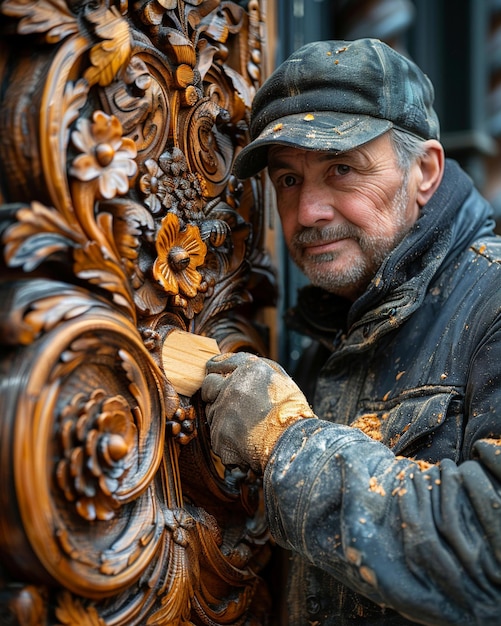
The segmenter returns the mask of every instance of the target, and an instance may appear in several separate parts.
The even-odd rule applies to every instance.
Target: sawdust
[[[372,492],[377,493],[382,496],[383,496],[387,495],[382,485],[378,483],[377,478],[373,476],[373,477],[370,478],[369,483],[369,490]]]
[[[423,460],[415,460],[415,462],[418,466],[421,471],[425,471],[433,467],[433,464]]]
[[[357,428],[363,432],[367,435],[372,439],[378,441],[382,441],[382,436],[381,429],[382,421],[377,414],[365,414],[356,419],[351,425],[352,427]]]
[[[375,572],[370,568],[364,565],[362,565],[359,569],[360,574],[363,580],[364,580],[370,585],[377,588],[377,578]]]
[[[353,564],[359,567],[362,561],[362,555],[360,551],[355,548],[351,546],[349,546],[345,548],[345,554],[348,561]]]
[[[496,445],[497,446],[501,446],[501,439],[487,438],[483,438],[484,441],[490,444]]]

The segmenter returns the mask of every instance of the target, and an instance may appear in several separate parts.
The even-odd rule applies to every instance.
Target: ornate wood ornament
[[[258,480],[251,474],[225,470],[208,446],[208,431],[200,398],[178,395],[162,370],[162,345],[173,328],[216,338],[221,351],[267,352],[266,338],[256,321],[261,307],[274,305],[275,283],[271,261],[264,247],[266,223],[259,179],[241,185],[230,173],[235,152],[247,142],[247,117],[254,92],[261,81],[264,32],[261,3],[218,0],[0,0],[0,201],[1,273],[0,292],[0,624],[77,626],[266,624],[269,607],[268,592],[259,575],[267,561],[270,549]]]

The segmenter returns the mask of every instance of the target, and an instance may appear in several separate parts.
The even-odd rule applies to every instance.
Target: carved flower
[[[126,194],[129,188],[129,182],[128,178],[134,176],[137,170],[135,159],[137,152],[135,144],[131,139],[122,137],[122,127],[120,121],[113,115],[108,115],[101,111],[95,111],[93,115],[93,122],[82,117],[77,123],[77,129],[72,134],[72,141],[76,148],[82,153],[75,158],[70,168],[70,174],[79,180],[85,182],[97,179],[99,191],[103,198],[109,199],[118,194]]]
[[[145,203],[150,209],[153,214],[159,213],[162,207],[161,201],[165,196],[167,192],[166,177],[154,159],[148,159],[145,163],[147,173],[142,176],[139,182],[140,189],[146,197]]]
[[[75,501],[78,513],[87,520],[106,520],[112,518],[119,504],[114,495],[127,475],[132,463],[137,430],[127,401],[120,395],[109,397],[102,389],[96,389],[87,399],[81,393],[64,412],[60,437],[64,457],[59,461],[56,474],[58,483],[69,501]]]
[[[181,293],[190,298],[196,295],[202,281],[202,276],[197,270],[204,262],[207,249],[206,244],[202,241],[199,230],[195,225],[187,225],[185,230],[181,230],[180,222],[177,216],[169,212],[162,221],[161,227],[156,240],[157,257],[153,266],[153,273],[155,278],[169,294],[174,295]]]

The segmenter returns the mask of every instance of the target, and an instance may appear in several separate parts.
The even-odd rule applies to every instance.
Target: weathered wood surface
[[[260,308],[274,305],[275,279],[264,244],[266,225],[260,180],[241,185],[230,173],[235,152],[247,141],[247,114],[255,90],[261,81],[264,40],[263,8],[258,1],[236,2],[221,0],[122,0],[110,3],[55,0],[4,0],[0,2],[0,264],[0,624],[75,625],[267,624],[270,609],[268,592],[259,575],[270,552],[259,484],[254,476],[226,472],[210,450],[201,399],[177,393],[163,370],[162,344],[173,328],[216,339],[222,351],[243,349],[267,353],[264,329],[255,324]]]

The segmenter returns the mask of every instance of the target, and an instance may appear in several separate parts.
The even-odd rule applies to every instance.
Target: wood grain
[[[205,375],[205,367],[208,360],[220,352],[217,342],[211,338],[179,330],[173,330],[167,335],[162,348],[162,358],[164,371],[168,379],[179,394],[191,397],[201,386]]]

